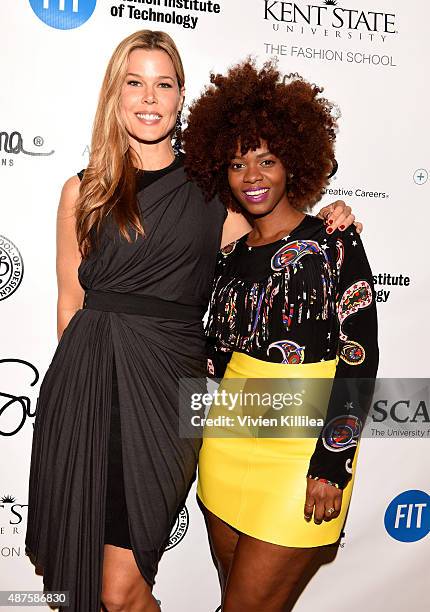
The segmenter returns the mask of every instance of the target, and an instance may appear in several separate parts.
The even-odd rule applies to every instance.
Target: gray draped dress
[[[205,377],[206,359],[202,320],[186,321],[180,319],[82,309],[76,313],[64,331],[41,386],[35,422],[31,457],[26,552],[34,564],[43,568],[45,590],[70,591],[70,612],[100,612],[109,433],[113,367],[116,371],[120,414],[125,493],[132,549],[139,569],[149,583],[153,583],[159,560],[168,541],[170,532],[195,477],[200,440],[180,438],[178,431],[178,382],[181,377]],[[199,188],[187,179],[182,166],[142,190],[137,195],[146,234],[130,244],[121,238],[115,228],[106,223],[98,247],[79,267],[79,279],[85,289],[148,296],[201,308],[203,312],[207,308],[226,210],[218,199],[206,203]]]

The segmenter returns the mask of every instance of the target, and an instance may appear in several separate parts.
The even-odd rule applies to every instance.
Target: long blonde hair
[[[159,49],[165,51],[172,61],[176,74],[179,88],[184,87],[185,77],[182,61],[175,43],[167,33],[161,31],[141,30],[125,38],[116,48],[109,62],[101,89],[93,127],[90,158],[81,183],[76,209],[76,231],[79,248],[82,256],[86,257],[92,248],[103,221],[108,214],[112,214],[121,234],[126,240],[131,241],[127,227],[134,229],[137,235],[144,233],[136,198],[136,152],[130,147],[129,138],[120,111],[120,99],[122,87],[126,74],[129,55],[134,49]]]

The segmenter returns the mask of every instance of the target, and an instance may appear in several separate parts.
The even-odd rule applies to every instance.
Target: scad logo
[[[90,18],[94,11],[97,0],[29,0],[31,7],[38,18],[49,26],[58,29],[64,30],[76,28],[82,25]]]
[[[430,531],[430,495],[420,490],[409,490],[400,494],[393,499],[387,508],[384,519],[385,527],[390,536],[399,541],[404,542],[415,542],[420,540],[426,536]]]

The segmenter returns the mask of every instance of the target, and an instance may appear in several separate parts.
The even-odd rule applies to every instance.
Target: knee
[[[102,602],[106,612],[158,612],[160,609],[157,602],[150,591],[138,594],[129,591],[104,588],[102,594]]]
[[[136,597],[136,595],[126,591],[114,589],[104,589],[102,593],[102,602],[106,612],[131,612],[137,610],[140,612],[152,612],[159,609],[156,605],[152,596],[142,596]]]
[[[126,592],[115,589],[111,589],[107,588],[102,590],[102,601],[105,608],[107,612],[125,612],[130,609],[130,602]]]

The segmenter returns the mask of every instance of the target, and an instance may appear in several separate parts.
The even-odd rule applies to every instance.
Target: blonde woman
[[[180,146],[180,116],[185,94],[182,60],[172,39],[163,32],[142,31],[131,35],[119,44],[109,63],[103,83],[94,124],[90,161],[86,170],[65,183],[60,200],[57,225],[58,331],[59,343],[41,387],[32,448],[26,550],[32,561],[43,569],[45,590],[70,591],[69,612],[99,612],[101,604],[109,611],[151,612],[160,609],[152,594],[157,567],[177,515],[183,505],[195,474],[200,440],[181,439],[178,434],[177,388],[180,377],[203,377],[205,370],[205,347],[202,318],[208,304],[218,248],[243,234],[249,228],[241,214],[228,214],[218,197],[208,202],[200,189],[186,178]],[[334,226],[354,220],[342,202],[330,216]],[[177,156],[171,141],[176,136]]]

